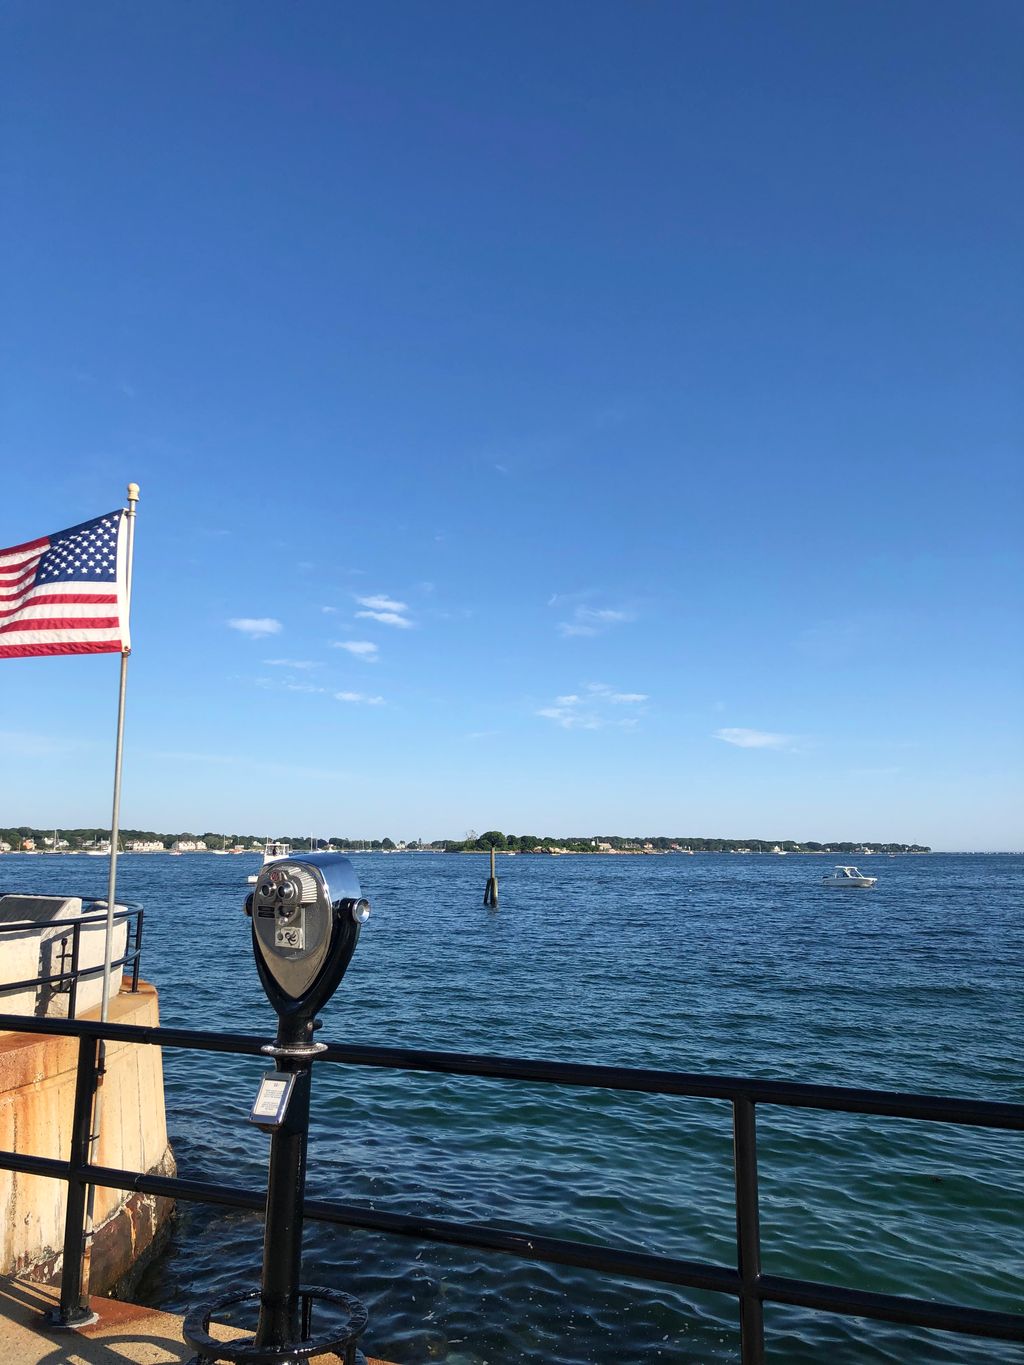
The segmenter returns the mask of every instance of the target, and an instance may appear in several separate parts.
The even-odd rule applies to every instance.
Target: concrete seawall
[[[78,1048],[77,1038],[8,1033],[0,1034],[0,1149],[66,1160],[69,1154]],[[98,1164],[137,1171],[174,1174],[174,1160],[167,1140],[161,1050],[157,1047],[114,1042],[107,1045]],[[64,1181],[0,1170],[0,1274],[18,1274],[45,1283],[57,1282],[61,1271],[66,1194]],[[153,1250],[173,1207],[170,1200],[100,1188],[96,1192],[91,1292],[102,1293],[127,1284]],[[149,1027],[159,1023],[157,993],[151,985],[140,981],[138,993],[122,992],[110,1000],[110,1021]],[[98,1018],[98,1009],[79,1017]]]

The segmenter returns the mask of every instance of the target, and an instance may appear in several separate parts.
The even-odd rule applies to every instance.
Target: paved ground
[[[180,1365],[192,1358],[192,1351],[182,1343],[180,1317],[108,1298],[92,1298],[92,1307],[100,1315],[97,1323],[77,1331],[55,1331],[44,1326],[40,1316],[57,1298],[56,1290],[18,1280],[0,1278],[0,1361],[5,1365],[127,1365]],[[219,1338],[229,1338],[237,1334],[237,1328],[218,1329],[215,1323],[210,1331]],[[336,1356],[320,1356],[316,1361],[338,1365]],[[370,1360],[367,1365],[387,1365],[387,1362]]]

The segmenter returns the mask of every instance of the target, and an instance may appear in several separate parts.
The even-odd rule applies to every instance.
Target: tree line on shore
[[[884,853],[930,853],[929,846],[870,840],[811,841],[716,838],[692,836],[645,836],[595,835],[563,837],[509,834],[491,829],[479,835],[470,830],[462,840],[439,839],[427,844],[419,840],[359,839],[336,835],[326,838],[303,836],[279,836],[296,851],[331,848],[342,851],[364,849],[387,851],[484,852],[491,850],[530,853],[556,850],[576,853],[683,852],[820,853],[855,854],[867,849]],[[136,843],[160,844],[167,850],[176,844],[204,844],[208,850],[262,847],[267,836],[237,833],[203,832],[164,833],[126,828],[120,832],[123,847]],[[17,851],[30,842],[38,849],[52,847],[55,830],[23,827],[0,828],[0,842]],[[109,829],[85,828],[58,830],[60,846],[65,851],[94,847],[109,840]]]

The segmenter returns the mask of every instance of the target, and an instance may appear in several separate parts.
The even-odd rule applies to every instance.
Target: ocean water
[[[482,908],[486,858],[395,854],[353,858],[374,911],[343,984],[325,1012],[321,1038],[1023,1100],[1024,857],[947,855],[864,858],[880,882],[872,892],[824,891],[819,878],[834,860],[802,856],[500,858],[501,910]],[[314,1073],[309,1192],[384,1209],[492,1223],[734,1265],[730,1106],[714,1102],[326,1066]],[[766,1272],[1019,1312],[1024,1251],[1024,1142],[1019,1134],[764,1107],[758,1116],[763,1257]],[[406,1365],[437,1361],[457,1365],[624,1365],[738,1361],[737,1309],[732,1299],[311,1223],[306,1232],[305,1279],[354,1292],[370,1309],[366,1349]],[[146,905],[144,976],[159,987],[163,1023],[272,1035],[274,1018],[257,982],[242,905],[255,856],[131,857],[120,863],[120,893]],[[269,1140],[245,1120],[265,1065],[254,1059],[165,1051],[168,1126],[182,1175],[262,1187]],[[1013,1346],[768,1305],[768,1359],[781,1365],[1020,1361]],[[262,1221],[254,1215],[183,1204],[170,1244],[139,1290],[146,1301],[175,1311],[257,1282]],[[106,863],[94,858],[6,857],[0,860],[0,889],[104,893]]]

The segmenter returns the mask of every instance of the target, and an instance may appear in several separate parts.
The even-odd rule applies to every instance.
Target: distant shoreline
[[[964,857],[970,851],[919,849],[879,849],[870,851],[831,849],[791,849],[779,854],[767,849],[590,849],[555,847],[537,847],[529,849],[494,848],[495,856],[519,856],[542,857],[548,856],[623,857],[664,856],[675,857],[698,856],[860,856],[921,856],[942,852]],[[417,854],[441,856],[480,856],[489,853],[489,848],[442,848],[425,845],[389,848],[357,847],[323,847],[315,851],[345,854]],[[262,856],[262,849],[251,848],[241,849],[122,849],[117,857],[204,856]],[[107,857],[110,849],[61,848],[0,849],[0,856],[30,856],[35,857],[78,856]],[[308,848],[293,846],[291,852],[310,852]],[[988,851],[1012,856],[1012,851]]]
[[[721,853],[786,855],[800,853],[870,856],[875,854],[932,852],[930,846],[887,840],[805,840],[685,836],[601,834],[566,836],[506,833],[493,829],[478,835],[471,829],[462,839],[402,840],[332,836],[203,832],[165,832],[122,827],[118,840],[119,853],[264,853],[272,845],[287,846],[291,852],[325,851],[344,852],[478,852],[551,854],[675,854]],[[110,853],[109,828],[0,827],[0,852],[59,853],[80,852],[89,854]]]

